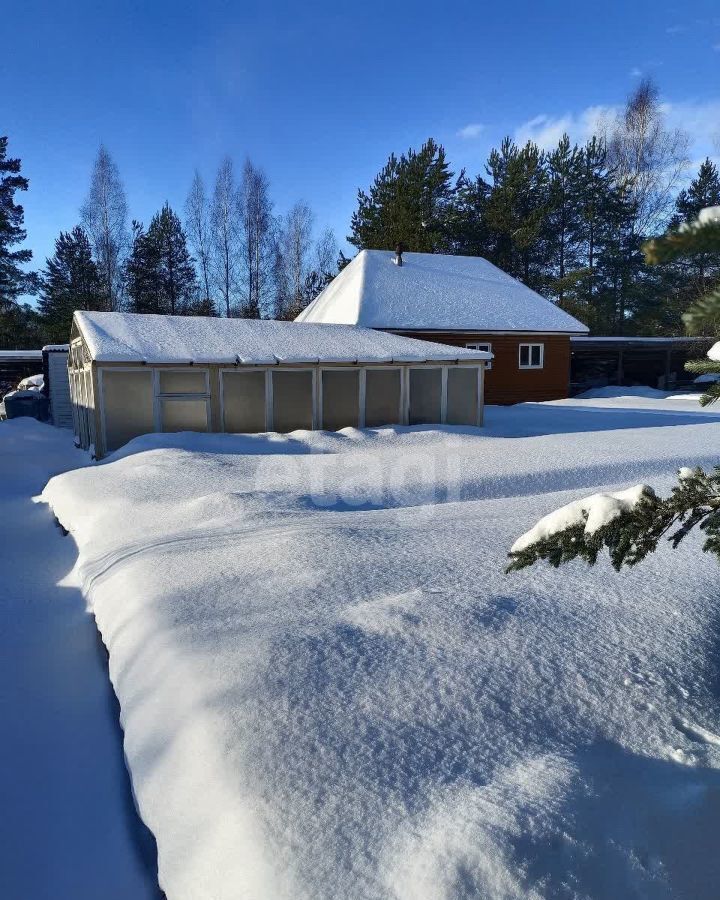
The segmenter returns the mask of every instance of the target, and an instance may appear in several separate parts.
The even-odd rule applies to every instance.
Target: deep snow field
[[[486,409],[486,428],[260,435],[153,435],[136,440],[105,462],[53,478],[42,494],[80,548],[76,573],[110,654],[110,675],[121,705],[126,754],[141,815],[158,841],[160,883],[170,900],[443,900],[451,898],[717,898],[720,879],[720,674],[717,565],[691,536],[676,552],[666,546],[636,570],[616,574],[604,559],[594,570],[576,562],[558,571],[544,566],[505,576],[506,551],[539,517],[581,495],[645,481],[666,491],[677,467],[718,462],[720,415],[698,408],[697,399],[603,398]]]
[[[37,497],[51,475],[89,463],[87,455],[73,447],[72,433],[28,419],[14,419],[0,424],[0,899],[16,900],[158,900],[154,841],[135,813],[123,755],[117,703],[108,682],[106,656],[77,581],[71,574],[77,555],[73,542],[62,538],[49,509]]]

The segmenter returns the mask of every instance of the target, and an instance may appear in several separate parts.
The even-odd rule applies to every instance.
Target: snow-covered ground
[[[140,438],[102,464],[55,477],[42,494],[80,547],[77,573],[110,654],[110,674],[122,708],[125,748],[141,813],[158,840],[160,881],[170,900],[385,898],[411,900],[462,898],[716,898],[720,879],[720,672],[716,561],[700,554],[694,535],[675,552],[666,546],[636,570],[614,573],[604,559],[594,570],[576,562],[558,571],[543,566],[505,577],[506,549],[543,514],[592,491],[616,491],[642,480],[666,490],[679,466],[717,463],[720,416],[689,401],[649,398],[621,401],[604,398],[488,409],[486,428],[294,434],[289,436],[156,435]]]
[[[84,464],[88,457],[73,448],[71,433],[28,419],[0,423],[0,771],[0,896],[5,900],[144,900],[158,897],[152,840],[135,813],[123,756],[117,705],[107,678],[105,654],[78,585],[70,575],[77,556],[72,540],[63,539],[47,506],[33,500],[53,474]]]

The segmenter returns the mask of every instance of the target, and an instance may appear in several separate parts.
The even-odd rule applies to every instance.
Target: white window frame
[[[481,342],[467,342],[465,345],[466,348],[492,353],[492,344],[489,342],[483,341]],[[486,370],[492,370],[492,360],[485,360],[485,366]]]
[[[198,433],[211,433],[211,414],[210,399],[201,394],[163,394],[156,396],[155,401],[156,431],[160,433],[174,433],[164,431],[162,418],[163,404],[181,401],[191,401],[204,402],[206,410],[206,427],[205,432]]]
[[[222,433],[226,433],[225,420],[224,374],[238,374],[242,375],[252,373],[263,373],[265,377],[265,432],[272,432],[272,383],[270,373],[271,369],[267,367],[251,366],[237,366],[230,368],[222,368],[219,373],[220,377],[220,424]]]
[[[153,410],[155,431],[163,434],[162,411],[162,401],[183,400],[204,400],[206,405],[206,419],[207,425],[205,433],[212,432],[209,372],[208,368],[191,366],[153,368]],[[164,393],[160,392],[160,373],[177,371],[185,373],[189,370],[202,372],[205,377],[205,390],[201,392]]]
[[[209,369],[192,366],[184,367],[173,367],[153,368],[155,379],[155,394],[163,399],[177,397],[185,399],[190,398],[194,398],[199,399],[204,396],[210,397]],[[161,373],[172,373],[170,372],[190,373],[201,372],[205,377],[205,389],[202,391],[180,392],[163,392],[160,390],[161,378]]]
[[[534,369],[536,370],[544,368],[544,343],[534,342],[524,342],[519,344],[518,349],[518,367],[523,370]],[[536,347],[540,348],[540,362],[536,365],[532,363],[532,350]],[[526,346],[528,349],[528,365],[523,365],[521,361],[522,351]]]

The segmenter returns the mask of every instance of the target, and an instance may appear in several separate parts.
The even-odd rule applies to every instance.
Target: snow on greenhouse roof
[[[298,317],[296,321],[349,324],[381,329],[469,330],[483,332],[502,331],[588,333],[586,326],[540,295],[481,257],[415,253],[403,253],[403,266],[394,264],[395,254],[389,251],[362,250]]]
[[[324,362],[363,363],[489,360],[492,354],[407,338],[363,328],[312,323],[301,325],[291,322],[226,318],[76,311],[74,317],[75,325],[85,341],[92,358],[100,362],[253,364],[257,365]]]

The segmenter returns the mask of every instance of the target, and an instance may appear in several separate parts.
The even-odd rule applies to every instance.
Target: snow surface
[[[720,342],[716,342],[707,352],[707,357],[714,361],[720,361]]]
[[[25,389],[15,389],[10,391],[3,396],[3,401],[12,398],[36,398],[41,391],[41,387],[29,387]]]
[[[393,264],[394,252],[363,249],[297,318],[296,322],[340,323],[374,328],[444,330],[474,330],[482,332],[511,330],[584,334],[589,329],[558,307],[481,257],[415,253],[404,253],[402,267]]]
[[[69,352],[70,347],[69,344],[50,344],[43,346],[42,351],[47,352]]]
[[[109,651],[111,677],[121,705],[126,752],[141,813],[158,840],[160,883],[171,900],[357,900],[449,900],[453,898],[716,898],[720,874],[720,708],[716,561],[700,552],[695,534],[674,551],[665,545],[638,569],[615,573],[605,559],[592,569],[577,561],[557,570],[544,565],[506,577],[503,571],[511,541],[540,516],[589,492],[614,493],[642,479],[664,492],[680,466],[717,463],[720,415],[645,396],[638,408],[612,407],[612,398],[486,409],[486,428],[415,428],[280,435],[150,435],[137,439],[99,465],[55,477],[42,494],[80,547],[77,574]]]
[[[44,387],[44,376],[43,373],[26,377],[18,383],[18,391],[31,390],[42,391]]]
[[[240,363],[256,364],[338,362],[349,363],[363,362],[484,360],[493,358],[488,352],[447,346],[364,329],[310,324],[299,326],[291,322],[225,318],[79,311],[74,314],[76,325],[84,338],[93,359],[102,362],[190,363]]]
[[[68,430],[52,428],[27,417],[0,423],[0,540],[2,564],[0,572],[0,829],[0,896],[5,900],[146,900],[159,897],[152,839],[135,812],[123,755],[117,705],[108,680],[106,658],[77,582],[71,575],[77,552],[71,539],[62,537],[49,509],[36,498],[51,475],[86,464],[87,456],[74,448]]]

